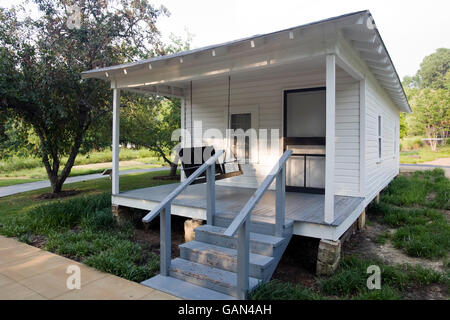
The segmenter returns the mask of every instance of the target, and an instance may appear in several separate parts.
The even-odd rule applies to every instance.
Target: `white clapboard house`
[[[399,138],[400,112],[411,112],[396,70],[369,11],[361,11],[275,32],[165,56],[83,72],[82,77],[110,81],[113,92],[113,150],[112,203],[115,214],[120,215],[121,208],[128,207],[149,210],[145,223],[159,216],[161,231],[161,274],[142,283],[148,286],[188,299],[217,299],[246,298],[247,293],[259,283],[270,279],[293,234],[320,239],[317,267],[319,273],[333,272],[339,260],[340,239],[348,229],[364,219],[366,207],[399,172]],[[179,183],[122,192],[119,183],[118,166],[121,91],[181,98],[182,155],[183,177]],[[203,220],[204,224],[195,230],[195,240],[180,246],[180,257],[171,260],[171,215]],[[190,166],[186,158],[196,150],[207,150],[209,154]]]

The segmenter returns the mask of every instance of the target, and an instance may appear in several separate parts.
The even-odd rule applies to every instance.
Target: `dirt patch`
[[[180,175],[173,176],[167,175],[163,176],[154,176],[150,178],[153,180],[177,180],[179,181],[181,177],[180,176]]]
[[[425,286],[417,287],[411,287],[403,292],[405,299],[416,300],[447,300],[448,298],[447,290],[448,290],[446,286],[442,284],[433,284]]]
[[[64,190],[58,193],[46,193],[36,196],[34,199],[38,200],[51,199],[63,198],[77,195],[81,193],[81,191],[79,190],[75,190],[71,189],[73,190]]]
[[[273,279],[299,284],[309,287],[315,287],[315,272],[319,240],[311,238],[303,237],[294,235],[284,253],[273,275]]]
[[[160,236],[159,219],[157,218],[146,226],[142,225],[135,229],[134,240],[136,242],[144,244],[149,245],[152,252],[159,255],[160,253]],[[172,216],[171,241],[171,251],[172,259],[179,257],[180,251],[178,246],[185,243],[184,236],[184,222],[186,218],[176,216]]]
[[[31,240],[29,244],[36,247],[41,248],[43,248],[46,242],[46,237],[42,235],[34,235]]]
[[[363,232],[359,232],[353,235],[348,241],[344,243],[343,250],[344,254],[354,255],[355,254],[368,259],[375,258],[379,259],[385,263],[391,265],[409,264],[413,266],[420,265],[426,268],[432,269],[436,271],[443,272],[444,268],[443,262],[438,260],[429,260],[421,258],[411,257],[407,255],[400,250],[396,248],[387,240],[385,244],[381,244],[377,243],[377,237],[387,232],[391,233],[395,232],[395,230],[374,222],[370,226],[366,226],[366,228]]]

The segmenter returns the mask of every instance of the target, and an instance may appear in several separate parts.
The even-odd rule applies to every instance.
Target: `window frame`
[[[383,122],[381,114],[379,114],[377,118],[377,153],[378,159],[377,163],[378,163],[382,162],[383,154],[383,148],[382,150],[383,144]]]

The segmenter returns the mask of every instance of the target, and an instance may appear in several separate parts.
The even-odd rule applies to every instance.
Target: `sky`
[[[193,35],[191,49],[288,28],[352,12],[369,9],[371,12],[400,77],[407,75],[414,75],[419,68],[424,57],[434,52],[441,47],[450,48],[450,0],[444,0],[338,0],[201,0],[149,0],[150,2],[167,7],[171,13],[169,17],[161,17],[157,25],[166,41],[171,33],[179,36],[186,37],[186,31]],[[0,7],[6,7],[20,3],[20,0],[0,0]]]
[[[165,5],[171,13],[170,17],[161,18],[157,25],[167,40],[170,33],[178,35],[186,35],[186,29],[194,36],[190,47],[196,48],[288,28],[347,13],[369,9],[372,14],[394,64],[401,78],[407,75],[414,75],[419,68],[424,57],[434,52],[441,47],[450,48],[450,0],[430,0],[426,1],[406,0],[312,0],[238,0],[158,0],[152,2]]]

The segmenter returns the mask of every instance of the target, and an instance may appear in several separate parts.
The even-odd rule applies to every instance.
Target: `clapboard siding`
[[[273,72],[264,72],[250,76],[232,76],[231,81],[231,88],[230,104],[231,108],[257,107],[259,116],[257,120],[257,129],[278,129],[281,137],[283,126],[283,90],[300,88],[319,87],[325,86],[325,69],[301,70],[295,70],[291,68]],[[336,169],[335,174],[336,194],[343,195],[359,195],[359,122],[359,85],[347,74],[338,67],[336,75]],[[194,81],[192,85],[192,110],[190,87],[185,89],[186,123],[187,129],[193,128],[200,130],[200,123],[195,123],[200,120],[202,133],[207,129],[218,128],[225,135],[227,104],[228,106],[228,77],[223,77],[208,81]],[[281,144],[279,149],[270,147],[264,155],[260,149],[257,163],[243,164],[244,175],[219,181],[218,184],[246,187],[255,187],[260,184],[281,154]],[[201,134],[193,138],[195,147],[206,144],[212,144],[217,148],[223,147],[223,142],[213,138],[203,139]],[[194,123],[191,122],[191,111]]]
[[[394,176],[398,174],[398,152],[396,151],[394,157],[394,137],[398,142],[399,136],[399,112],[393,103],[372,79],[368,79],[366,87],[366,182],[366,197],[367,201],[371,201],[378,193]],[[378,158],[378,117],[380,114],[382,118],[382,157],[380,162]],[[394,136],[394,127],[396,131]]]
[[[336,132],[335,155],[335,193],[339,195],[359,196],[359,190],[360,172],[359,168],[360,154],[359,148],[360,144],[359,139],[360,132],[359,97],[359,83],[341,70],[337,78],[336,89]]]

